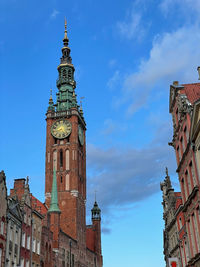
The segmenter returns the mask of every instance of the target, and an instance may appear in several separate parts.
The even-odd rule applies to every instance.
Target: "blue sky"
[[[64,17],[67,17],[72,60],[76,70],[77,92],[79,100],[84,95],[83,106],[87,127],[88,223],[90,218],[90,211],[94,198],[94,191],[97,190],[97,199],[102,210],[102,245],[105,267],[123,266],[154,267],[164,266],[162,231],[163,227],[160,184],[165,175],[165,167],[168,166],[175,188],[178,190],[174,152],[167,144],[172,138],[172,127],[171,118],[168,112],[169,86],[175,79],[182,83],[198,82],[198,77],[196,69],[200,62],[200,0],[175,0],[97,1],[91,0],[63,1],[54,0],[44,1],[0,0],[0,89],[1,109],[0,168],[6,172],[8,188],[12,187],[14,178],[30,176],[31,189],[34,195],[44,201],[45,133],[45,116],[51,86],[55,100],[57,72],[64,33]]]

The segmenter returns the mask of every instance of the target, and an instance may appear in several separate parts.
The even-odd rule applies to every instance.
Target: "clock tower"
[[[78,241],[80,245],[85,243],[86,230],[85,213],[86,191],[86,153],[85,138],[86,124],[83,115],[82,107],[77,104],[76,94],[75,92],[76,84],[74,77],[75,68],[74,68],[70,54],[70,48],[67,46],[69,41],[67,36],[66,21],[65,22],[65,30],[63,42],[62,55],[58,69],[58,75],[57,84],[58,92],[56,93],[57,99],[55,105],[53,102],[52,95],[50,96],[48,109],[46,115],[46,151],[45,174],[45,202],[48,208],[50,208],[53,177],[53,173],[56,174],[58,197],[58,203],[60,211],[60,227],[62,231],[74,239]]]

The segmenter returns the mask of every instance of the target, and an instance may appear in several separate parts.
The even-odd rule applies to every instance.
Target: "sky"
[[[73,63],[75,67],[76,91],[79,103],[83,96],[83,109],[87,127],[87,222],[90,223],[90,213],[94,200],[94,192],[97,191],[97,200],[102,212],[102,248],[105,267],[158,267],[165,266],[163,254],[163,231],[162,196],[159,183],[165,179],[165,169],[167,165],[175,190],[179,190],[174,152],[168,144],[172,139],[172,123],[169,111],[169,89],[174,80],[183,83],[198,82],[197,68],[200,64],[200,0],[128,0],[100,0],[71,1],[55,0],[31,1],[19,0],[0,0],[0,99],[1,103],[0,122],[0,168],[5,171],[9,190],[13,185],[13,179],[29,176],[31,192],[42,201],[44,201],[45,156],[45,114],[47,110],[51,87],[55,101],[56,90],[57,68],[61,56],[62,40],[64,36],[64,16],[67,20],[69,43]]]

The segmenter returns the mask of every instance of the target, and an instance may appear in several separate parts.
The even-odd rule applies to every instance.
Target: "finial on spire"
[[[168,176],[168,168],[166,166],[166,176]]]
[[[29,176],[27,176],[26,179],[26,183],[28,186],[29,182]]]
[[[80,97],[81,101],[80,99],[80,105],[82,110],[82,100],[86,97]]]
[[[96,196],[97,190],[95,190],[95,203],[96,201]]]
[[[50,97],[52,97],[52,88],[50,88]]]
[[[65,17],[65,25],[64,38],[63,40],[64,46],[68,46],[69,38],[68,40],[67,33],[67,21]]]

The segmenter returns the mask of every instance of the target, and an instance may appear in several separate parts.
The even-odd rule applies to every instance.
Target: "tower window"
[[[64,151],[60,150],[60,167],[63,167],[63,152]]]
[[[71,69],[69,69],[68,74],[68,79],[71,80],[72,78],[72,73]]]
[[[60,178],[61,184],[62,182],[62,175]]]
[[[66,69],[64,69],[63,72],[63,78],[65,79],[67,75],[66,73]]]

